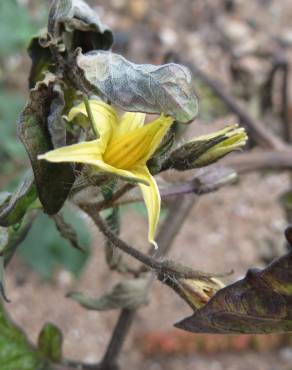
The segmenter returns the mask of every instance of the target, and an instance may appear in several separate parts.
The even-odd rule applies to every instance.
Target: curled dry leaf
[[[22,219],[26,212],[28,208],[37,198],[37,194],[35,185],[33,175],[31,171],[29,171],[13,194],[7,193],[1,202],[1,194],[0,197],[0,226],[7,227],[17,223]]]
[[[72,247],[78,250],[83,253],[86,253],[86,249],[80,244],[77,232],[74,227],[70,224],[65,221],[64,215],[60,212],[52,217],[55,223],[57,229],[62,237],[68,241]]]
[[[74,175],[73,170],[70,164],[58,163],[52,163],[38,160],[37,156],[46,152],[54,148],[53,142],[56,145],[64,141],[64,137],[65,133],[62,127],[58,127],[62,122],[60,117],[63,99],[59,99],[59,92],[55,88],[55,77],[51,74],[47,74],[45,79],[37,84],[35,88],[31,90],[29,100],[20,117],[18,125],[18,136],[23,143],[29,156],[34,174],[38,195],[41,202],[46,213],[51,214],[57,213],[66,200],[74,181]],[[58,135],[54,135],[57,131]],[[58,103],[62,104],[59,107]]]
[[[28,54],[31,59],[31,66],[29,78],[29,89],[34,88],[37,82],[43,79],[45,73],[49,71],[53,72],[55,68],[52,55],[50,49],[47,47],[42,47],[41,40],[45,40],[47,36],[45,31],[42,31],[41,34],[34,36],[30,41],[27,50]]]
[[[96,49],[102,49],[107,50],[113,45],[113,35],[110,29],[102,23],[97,13],[82,0],[54,0],[52,4],[49,16],[48,29],[49,34],[57,39],[65,32],[64,42],[67,47],[70,46],[71,51],[74,51],[77,47],[81,47],[84,52]],[[69,38],[72,45],[68,45]],[[67,37],[71,32],[71,36]]]
[[[143,278],[136,279],[126,280],[118,284],[108,293],[100,297],[96,298],[90,298],[81,293],[77,292],[68,293],[68,297],[78,302],[85,308],[89,310],[93,310],[102,311],[114,309],[135,309],[142,305],[145,305],[147,302],[147,292],[148,280]]]
[[[159,66],[148,64],[139,65],[132,63],[120,55],[106,51],[94,51],[86,54],[79,53],[77,57],[77,64],[83,73],[87,81],[94,88],[112,102],[124,110],[151,113],[164,113],[173,117],[178,121],[182,123],[190,122],[196,116],[198,109],[197,99],[193,87],[191,72],[184,66],[172,63]]]

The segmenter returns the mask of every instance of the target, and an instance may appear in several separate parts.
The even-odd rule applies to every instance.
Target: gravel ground
[[[236,55],[243,55],[264,49],[274,48],[278,39],[288,47],[292,42],[291,18],[292,14],[291,0],[258,1],[244,0],[235,1],[235,11],[231,14],[223,10],[224,0],[182,0],[178,2],[174,0],[112,0],[108,1],[90,1],[104,16],[104,20],[117,32],[114,50],[123,53],[134,61],[160,63],[168,50],[175,50],[193,60],[206,71],[232,86],[232,78],[230,72],[230,51],[225,43],[228,39],[228,45]],[[279,196],[290,187],[288,174],[251,174],[242,176],[238,185],[227,187],[213,194],[205,195],[195,204],[187,221],[178,235],[170,257],[204,271],[217,272],[235,270],[235,274],[228,278],[231,282],[242,276],[249,267],[263,266],[263,259],[278,255],[284,248],[283,231],[286,225],[284,215],[278,203]],[[67,357],[90,362],[97,362],[103,353],[117,316],[116,312],[99,313],[86,311],[65,297],[67,291],[80,290],[94,297],[108,290],[119,278],[116,273],[109,275],[104,263],[102,248],[104,242],[96,230],[92,228],[94,237],[93,256],[80,280],[76,281],[66,271],[57,271],[53,283],[45,283],[16,257],[9,267],[7,273],[7,289],[12,302],[9,306],[9,311],[18,324],[25,329],[32,341],[36,340],[39,331],[44,322],[50,321],[58,325],[65,334],[64,350]],[[151,292],[150,303],[139,311],[121,357],[122,368],[148,370],[245,370],[249,368],[255,370],[292,370],[292,351],[289,347],[265,352],[245,351],[237,352],[233,350],[210,354],[196,353],[178,356],[147,356],[142,354],[138,339],[153,331],[167,331],[175,323],[191,313],[189,308],[171,291],[155,282]],[[121,236],[141,249],[145,248],[146,222],[143,215],[128,209]],[[265,61],[259,62],[249,58],[244,66],[252,74],[251,85],[256,86],[266,68]],[[210,125],[201,115],[191,130],[191,134],[213,130],[216,125]],[[233,121],[233,116],[223,118],[224,124]],[[208,98],[201,92],[201,106]]]

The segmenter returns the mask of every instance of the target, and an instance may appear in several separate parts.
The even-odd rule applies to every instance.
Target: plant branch
[[[209,87],[210,87],[217,96],[222,99],[227,106],[233,113],[237,115],[243,125],[245,125],[249,136],[253,138],[258,144],[264,148],[271,149],[282,149],[286,147],[282,140],[275,135],[264,126],[262,122],[260,122],[255,119],[249,114],[247,109],[239,104],[231,95],[226,92],[222,86],[218,82],[211,79],[202,71],[193,65],[187,62],[187,66]]]
[[[254,150],[239,154],[223,158],[221,161],[221,163],[232,168],[239,173],[244,173],[261,170],[292,170],[292,149],[282,150],[284,151],[274,150],[267,150],[263,151],[259,150]]]
[[[105,370],[113,370],[118,369],[117,359],[122,349],[125,340],[130,328],[133,321],[136,310],[124,309],[121,312],[111,338],[104,356],[102,360],[100,365],[100,369]]]
[[[77,361],[65,360],[62,364],[54,365],[53,370],[101,370],[98,366],[89,364],[85,364]]]
[[[186,61],[182,60],[175,54],[171,54],[166,58],[170,59],[174,59],[179,62],[187,66],[195,76],[196,76],[206,84],[226,105],[233,113],[237,115],[240,120],[242,124],[246,126],[249,136],[253,138],[258,144],[264,148],[269,149],[278,149],[280,150],[285,148],[286,144],[279,138],[270,131],[260,122],[255,119],[249,114],[247,109],[240,104],[227,92],[225,90],[219,82],[214,80],[210,78],[200,69],[193,63]]]
[[[283,76],[282,87],[282,99],[281,114],[283,125],[284,130],[283,131],[284,140],[285,140],[289,143],[291,143],[292,139],[292,124],[289,109],[289,77],[290,73],[289,64],[286,58],[282,62],[282,72]]]
[[[280,74],[282,78],[281,81],[281,104],[280,115],[282,120],[283,130],[282,129],[283,140],[288,143],[292,141],[292,130],[289,111],[289,76],[290,72],[289,67],[289,63],[286,56],[282,53],[275,56],[272,68],[264,85],[262,86],[261,103],[262,112],[264,113],[269,110],[273,107],[273,90],[275,83],[275,79],[278,74]]]
[[[117,200],[120,198],[129,191],[135,187],[135,185],[128,183],[115,192],[111,198],[112,199],[107,199],[97,203],[95,206],[96,210],[102,210],[110,208],[114,205],[116,205],[115,202]]]
[[[160,193],[161,199],[166,199],[177,196],[182,195],[194,193],[197,194],[202,194],[200,191],[200,185],[195,181],[188,181],[186,182],[160,189]],[[105,205],[102,209],[106,209],[110,208],[114,206],[115,207],[132,203],[141,202],[143,202],[143,198],[140,196],[127,196],[119,198],[116,203],[114,203],[110,205]]]
[[[142,263],[152,269],[160,269],[160,263],[156,261],[152,258],[139,251],[125,242],[113,233],[110,229],[105,223],[97,211],[95,205],[80,205],[79,203],[79,207],[91,217],[96,225],[106,238],[111,242],[113,246],[121,250]]]

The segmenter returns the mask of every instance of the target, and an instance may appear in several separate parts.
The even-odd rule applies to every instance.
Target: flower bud
[[[230,125],[223,129],[211,134],[197,137],[188,142],[172,152],[167,161],[167,164],[163,167],[173,168],[181,171],[196,168],[207,166],[219,160],[219,159],[233,151],[240,150],[245,146],[248,138],[244,128],[238,127],[238,125]]]
[[[223,288],[224,284],[219,280],[215,278],[209,278],[205,280],[201,279],[183,279],[179,280],[180,290],[180,296],[193,308],[198,309],[206,304],[215,294],[218,290]]]
[[[177,263],[173,261],[167,261],[167,260],[162,263],[161,270],[159,270],[157,276],[159,280],[170,287],[195,310],[199,309],[203,306],[214,296],[216,292],[224,287],[224,284],[216,277],[216,275],[194,270],[191,268]],[[222,274],[218,276],[227,276]]]

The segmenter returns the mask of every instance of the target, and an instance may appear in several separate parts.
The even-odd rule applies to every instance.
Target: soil
[[[259,51],[259,44],[262,49],[277,48],[278,40],[286,45],[288,56],[292,33],[290,26],[292,11],[291,0],[249,1],[216,1],[166,0],[161,1],[131,0],[113,0],[109,1],[91,2],[103,16],[104,21],[117,31],[114,50],[122,53],[135,62],[161,63],[166,52],[175,50],[196,61],[199,66],[231,86],[230,59],[231,51],[245,57],[246,50]],[[236,185],[226,187],[217,192],[202,196],[194,206],[188,219],[178,234],[170,257],[200,270],[214,272],[235,271],[225,282],[233,281],[243,276],[249,267],[263,267],[266,261],[283,253],[285,249],[283,232],[287,224],[284,213],[277,199],[291,186],[289,175],[285,173],[254,173],[242,176]],[[16,256],[7,270],[7,291],[12,302],[8,307],[11,316],[28,334],[34,343],[41,328],[46,321],[54,322],[64,332],[64,352],[66,357],[89,362],[98,362],[104,352],[118,313],[114,311],[103,313],[87,311],[64,296],[69,291],[78,290],[94,297],[108,290],[119,278],[117,273],[109,273],[104,263],[103,238],[92,225],[93,243],[93,254],[84,273],[78,281],[65,271],[57,271],[52,283],[44,282]],[[122,368],[148,370],[247,370],[292,370],[292,351],[289,347],[258,351],[247,350],[237,351],[233,349],[209,354],[197,352],[179,355],[145,354],[139,344],[141,339],[150,332],[167,332],[174,323],[191,314],[190,308],[169,289],[155,281],[152,289],[149,304],[139,310],[121,357]],[[127,211],[121,236],[139,248],[146,250],[147,223],[144,216],[132,210]],[[225,116],[212,124],[200,116],[189,131],[193,134],[210,131],[234,120],[233,116]],[[265,63],[259,68],[249,59],[247,72],[260,79]],[[201,102],[207,98],[201,91]],[[234,6],[234,12],[226,11]]]

